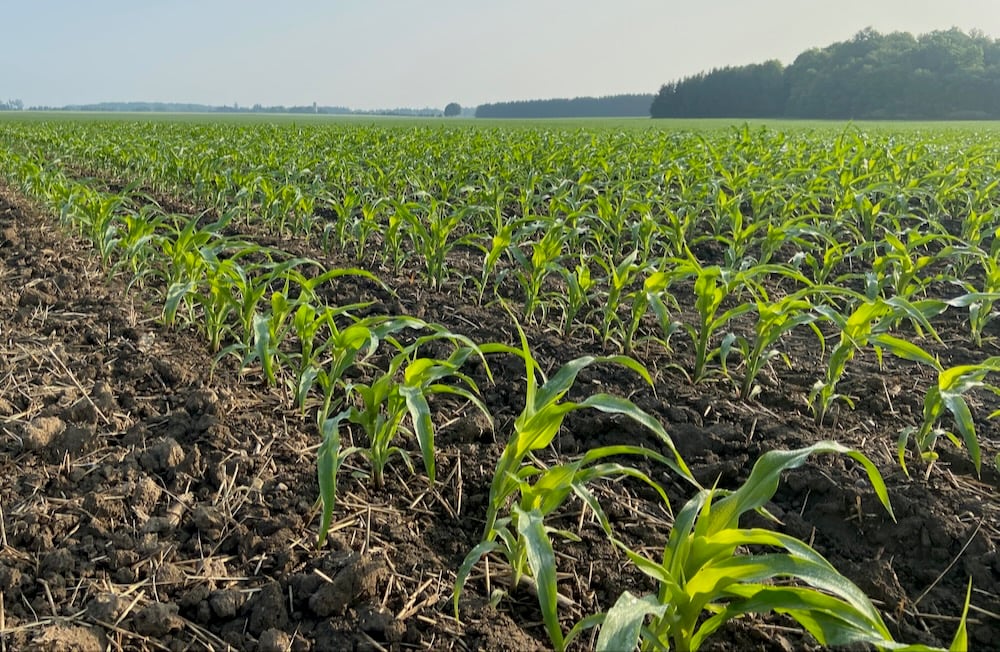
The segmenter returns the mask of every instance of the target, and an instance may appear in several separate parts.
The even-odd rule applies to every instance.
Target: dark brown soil
[[[548,646],[535,599],[523,590],[491,607],[483,573],[473,576],[463,596],[461,622],[451,616],[452,583],[462,558],[479,540],[493,466],[520,408],[523,366],[498,359],[492,385],[478,372],[496,430],[454,402],[438,401],[438,486],[391,464],[385,489],[377,490],[353,467],[343,469],[331,542],[316,551],[316,430],[281,391],[267,389],[253,373],[241,377],[228,359],[215,366],[199,334],[161,328],[152,295],[106,278],[89,248],[57,232],[56,221],[3,190],[0,197],[0,642],[3,650],[366,650],[390,649],[529,650]],[[915,422],[929,375],[905,362],[858,357],[840,388],[858,399],[855,411],[839,408],[828,426],[816,427],[804,401],[817,368],[777,369],[757,401],[741,403],[726,382],[691,385],[664,363],[685,360],[680,342],[671,358],[640,350],[643,361],[662,370],[652,391],[631,374],[603,366],[582,374],[579,387],[626,395],[661,419],[700,480],[735,487],[761,453],[832,438],[861,449],[875,460],[886,477],[898,522],[885,515],[856,465],[825,457],[787,475],[770,509],[782,521],[784,531],[808,541],[874,598],[900,639],[947,645],[955,628],[970,575],[975,587],[970,623],[971,649],[990,649],[1000,634],[1000,521],[996,473],[988,463],[978,480],[965,452],[942,446],[942,459],[925,480],[920,468],[908,479],[894,462],[895,438],[901,424]],[[653,590],[587,519],[578,544],[560,545],[561,590],[576,606],[565,611],[566,623],[610,606],[622,590]],[[513,328],[502,309],[471,306],[458,291],[428,292],[408,275],[391,281],[398,298],[363,283],[338,285],[341,300],[376,299],[381,307],[437,321],[478,341],[513,341]],[[670,519],[641,486],[627,483],[596,489],[619,534],[653,553],[668,534]],[[733,622],[705,647],[714,650],[784,650],[816,647],[783,619],[769,618]],[[559,455],[574,455],[596,445],[647,437],[620,420],[588,414],[569,419],[556,444]],[[600,347],[592,342],[562,338],[537,326],[528,335],[548,369]],[[984,399],[974,401],[985,459],[993,460],[1000,439]],[[947,364],[997,353],[995,338],[978,351],[966,351],[944,323],[947,347],[937,352]],[[791,359],[813,359],[815,343],[803,336],[789,341]],[[687,486],[663,477],[676,508],[691,494]],[[576,530],[581,506],[576,503],[557,524]]]

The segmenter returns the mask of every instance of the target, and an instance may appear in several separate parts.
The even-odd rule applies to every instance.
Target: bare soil
[[[58,230],[56,220],[0,188],[0,647],[4,650],[528,650],[548,647],[535,598],[522,589],[493,607],[487,587],[504,583],[500,569],[474,575],[463,594],[461,622],[450,615],[454,572],[481,534],[491,472],[521,405],[523,366],[498,359],[493,384],[474,369],[496,421],[494,430],[461,403],[438,401],[438,486],[394,463],[384,489],[374,489],[358,467],[343,469],[334,528],[327,547],[316,550],[315,426],[296,411],[283,391],[269,389],[252,373],[240,376],[229,359],[216,365],[199,334],[162,328],[152,294],[106,277],[89,248]],[[944,444],[940,461],[925,479],[920,467],[907,479],[894,460],[898,428],[918,419],[929,374],[905,362],[858,357],[840,388],[858,398],[855,409],[838,409],[828,425],[816,426],[804,402],[818,368],[775,368],[757,401],[740,402],[726,382],[691,383],[665,366],[689,356],[680,342],[672,355],[640,350],[641,360],[660,370],[654,389],[615,367],[594,368],[581,376],[579,391],[608,391],[629,397],[662,420],[699,479],[731,487],[745,479],[755,458],[768,450],[832,439],[860,448],[877,462],[889,487],[897,522],[882,510],[856,464],[825,456],[787,475],[771,507],[784,531],[809,542],[874,598],[900,639],[948,646],[971,575],[975,586],[970,625],[971,649],[990,649],[1000,635],[1000,509],[997,472],[987,463],[978,479],[966,453]],[[582,543],[558,545],[562,593],[573,602],[566,623],[610,606],[622,590],[651,591],[653,587],[604,541],[604,536],[575,503],[557,523],[580,532]],[[477,307],[455,287],[431,293],[406,273],[388,281],[397,297],[364,282],[344,281],[330,300],[376,300],[378,308],[433,320],[480,341],[513,341],[513,328],[503,309]],[[653,555],[669,533],[670,517],[641,486],[621,482],[597,490],[619,534]],[[712,650],[791,650],[817,647],[782,618],[755,618],[730,624],[706,648]],[[626,441],[657,445],[655,440],[616,418],[583,414],[570,419],[557,441],[555,455],[570,456],[597,445]],[[601,346],[534,327],[528,332],[537,354],[550,369]],[[958,319],[940,326],[948,345],[935,352],[950,364],[996,354],[996,330],[981,351],[966,348]],[[984,399],[973,401],[986,459],[993,460],[1000,440]],[[814,359],[816,345],[803,334],[787,341],[791,359]],[[676,509],[691,494],[688,487],[651,468],[665,484]]]

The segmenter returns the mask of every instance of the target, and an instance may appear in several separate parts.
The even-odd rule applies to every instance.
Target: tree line
[[[528,100],[482,104],[476,107],[475,118],[561,118],[626,117],[649,116],[653,94],[624,94],[601,97],[579,97],[571,99]]]
[[[1000,42],[979,31],[966,33],[956,28],[915,36],[906,32],[880,33],[868,27],[845,41],[803,52],[787,68],[777,61],[716,69],[663,85],[650,106],[651,117],[710,117],[743,118],[778,117],[828,119],[981,119],[1000,118]]]

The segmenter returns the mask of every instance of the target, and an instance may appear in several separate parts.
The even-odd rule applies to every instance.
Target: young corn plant
[[[491,415],[478,397],[478,386],[459,369],[471,355],[479,356],[489,377],[490,372],[480,349],[463,337],[440,330],[420,338],[408,346],[401,345],[390,335],[404,329],[429,328],[420,320],[405,318],[374,318],[365,325],[364,320],[334,334],[339,343],[328,347],[333,354],[329,370],[325,375],[331,386],[342,386],[347,401],[356,400],[355,404],[330,417],[331,391],[326,391],[324,403],[317,416],[322,439],[318,462],[321,520],[317,545],[321,547],[325,541],[336,503],[336,477],[343,460],[357,453],[368,459],[372,467],[372,481],[379,487],[384,486],[384,471],[390,457],[398,454],[412,473],[413,467],[408,451],[393,443],[399,434],[406,432],[403,421],[409,414],[412,433],[418,441],[429,482],[435,483],[436,473],[433,418],[427,398],[436,394],[452,395],[467,400],[485,414],[492,424]],[[393,358],[387,371],[377,376],[370,384],[342,383],[340,377],[357,359],[357,354],[367,347],[366,358],[374,352],[382,338],[389,339],[399,351]],[[457,347],[446,361],[415,356],[421,344],[441,339],[453,342]],[[367,445],[343,447],[341,431],[348,423],[358,426],[366,433]],[[445,378],[454,378],[459,382],[443,383]]]
[[[803,243],[808,247],[798,251],[788,263],[795,268],[805,268],[810,275],[811,281],[817,285],[830,284],[844,284],[857,275],[849,273],[834,276],[835,272],[847,262],[856,254],[857,246],[852,244],[848,241],[839,239],[817,228],[800,227],[796,232],[799,237],[809,236]],[[810,241],[815,244],[809,246]]]
[[[172,225],[161,233],[156,241],[166,261],[162,272],[163,280],[168,287],[193,281],[197,282],[203,277],[206,265],[228,246],[240,246],[246,244],[222,235],[222,231],[231,221],[233,214],[231,211],[215,222],[202,226],[200,224],[202,216],[179,217],[178,223]]]
[[[924,397],[922,421],[918,427],[907,427],[901,431],[897,446],[898,458],[902,469],[908,474],[905,458],[907,444],[912,439],[922,461],[928,464],[926,473],[930,473],[933,463],[938,457],[934,447],[942,434],[959,447],[964,443],[975,466],[977,474],[981,473],[982,455],[971,410],[964,396],[971,390],[981,388],[1000,396],[1000,387],[986,382],[986,375],[1000,371],[1000,357],[994,355],[980,363],[943,368],[934,358],[926,362],[938,370],[937,382],[928,389]],[[946,411],[952,415],[958,435],[938,426]],[[999,410],[989,416],[1000,415]]]
[[[325,252],[329,253],[336,249],[340,251],[346,251],[351,242],[350,227],[356,213],[360,208],[363,202],[361,194],[353,188],[345,188],[341,195],[328,194],[324,199],[335,215],[335,219],[324,226],[322,238],[322,247]]]
[[[291,258],[278,262],[268,262],[253,266],[252,272],[239,277],[240,282],[235,292],[239,298],[239,323],[241,330],[236,342],[221,352],[218,358],[230,353],[241,357],[241,368],[245,369],[256,360],[261,364],[265,380],[270,387],[278,383],[277,369],[287,367],[293,371],[294,379],[290,383],[294,395],[298,398],[301,394],[305,371],[315,359],[316,353],[308,343],[297,352],[283,350],[282,344],[291,332],[309,338],[308,309],[300,314],[302,306],[319,305],[318,288],[328,281],[345,276],[358,276],[382,283],[369,272],[355,268],[338,268],[327,270],[309,278],[297,268],[308,265],[318,266],[315,262],[304,258]],[[334,309],[334,314],[343,314],[364,304],[351,304]],[[269,306],[264,298],[271,291]],[[317,329],[323,324],[313,324]]]
[[[369,383],[353,382],[346,386],[347,401],[354,404],[333,418],[338,424],[344,420],[359,427],[367,443],[356,451],[371,463],[373,483],[380,489],[385,485],[384,472],[390,458],[398,454],[412,473],[413,466],[407,451],[395,443],[404,429],[403,418],[410,417],[410,431],[418,441],[429,482],[433,484],[436,480],[434,452],[434,428],[428,397],[437,394],[454,395],[471,403],[489,418],[489,412],[478,397],[479,389],[471,377],[460,370],[471,355],[483,356],[478,347],[466,338],[440,330],[432,335],[420,337],[413,344],[404,347],[392,358],[386,370]],[[435,340],[445,340],[460,344],[448,358],[443,360],[418,356],[419,348]]]
[[[777,349],[777,344],[784,334],[800,326],[809,326],[819,341],[821,349],[825,348],[825,340],[822,333],[815,323],[819,315],[813,311],[814,305],[807,297],[817,291],[813,288],[808,288],[773,301],[762,299],[756,299],[757,320],[754,326],[753,339],[738,337],[736,341],[736,347],[741,353],[744,363],[743,371],[744,375],[740,387],[740,397],[745,400],[750,400],[760,389],[756,383],[760,374],[768,363],[777,357],[781,357],[790,368],[792,362],[786,355]]]
[[[757,460],[746,482],[732,493],[715,488],[700,491],[678,513],[659,562],[616,542],[638,569],[657,582],[658,592],[639,598],[626,590],[608,612],[584,619],[569,632],[568,642],[590,627],[602,626],[595,649],[602,651],[629,650],[657,650],[696,651],[726,622],[748,614],[775,613],[788,615],[824,647],[856,644],[886,650],[933,650],[924,646],[908,646],[896,642],[871,600],[812,547],[799,539],[766,529],[740,527],[740,519],[751,510],[766,514],[765,505],[776,492],[782,471],[800,466],[812,454],[835,453],[847,455],[862,465],[880,502],[894,519],[885,484],[875,465],[864,454],[827,440],[799,450],[767,452]],[[965,649],[965,613],[951,649]]]
[[[207,267],[202,290],[195,287],[191,290],[194,303],[201,308],[204,334],[209,343],[210,350],[215,353],[220,350],[223,338],[227,331],[231,331],[239,313],[241,303],[237,289],[246,284],[247,274],[238,261],[238,255],[230,258],[220,259],[214,258]]]
[[[386,211],[383,207],[388,205],[388,200],[381,198],[372,202],[362,204],[359,213],[355,214],[350,225],[350,236],[349,241],[354,243],[354,255],[357,260],[364,260],[366,253],[367,246],[373,235],[381,231],[382,227],[382,213]]]
[[[320,550],[325,544],[332,521],[332,517],[336,504],[336,483],[340,467],[345,459],[360,450],[356,447],[342,448],[340,433],[340,423],[346,417],[343,412],[331,418],[325,419],[320,422],[320,432],[322,439],[317,455],[317,471],[320,496],[318,503],[321,509],[321,517],[316,546]]]
[[[508,248],[518,265],[515,275],[525,296],[523,312],[526,319],[533,322],[535,313],[541,308],[544,316],[544,306],[542,295],[545,281],[551,273],[558,272],[570,228],[560,220],[554,220],[543,225],[544,233],[539,239],[531,244],[531,256],[526,255],[517,245]]]
[[[405,225],[405,231],[411,242],[415,254],[424,264],[427,282],[431,289],[440,289],[448,276],[447,255],[457,247],[463,245],[471,245],[474,241],[474,235],[456,236],[469,214],[473,209],[469,207],[454,209],[446,203],[431,198],[426,207],[414,202],[395,202],[395,209]]]
[[[393,335],[403,330],[417,330],[430,328],[426,322],[410,317],[369,316],[353,322],[344,328],[339,328],[333,320],[326,321],[326,325],[329,329],[329,335],[313,348],[316,364],[305,371],[297,392],[303,393],[299,403],[304,406],[308,391],[315,383],[322,392],[322,400],[317,412],[317,421],[321,424],[333,413],[336,395],[346,397],[349,383],[344,380],[346,372],[353,367],[364,367],[384,340],[396,345]],[[397,352],[403,347],[397,346]]]
[[[670,308],[679,309],[678,303],[675,298],[669,291],[671,280],[671,274],[663,271],[653,271],[644,281],[642,287],[630,292],[625,298],[630,307],[631,317],[625,328],[622,348],[625,355],[631,355],[643,319],[651,310],[658,326],[659,336],[652,335],[644,336],[641,341],[657,341],[665,350],[670,351],[670,339],[674,333],[682,327],[680,323],[670,319]]]
[[[161,245],[165,251],[171,250],[172,257],[166,261],[159,271],[167,279],[175,279],[168,283],[162,312],[164,325],[172,326],[176,323],[178,314],[183,314],[184,324],[191,324],[196,322],[195,310],[200,300],[204,303],[209,295],[199,294],[198,288],[206,283],[206,280],[214,275],[219,263],[219,253],[227,247],[222,240],[191,250],[183,250],[165,242],[169,237],[161,237]],[[215,306],[209,305],[210,310]]]
[[[697,320],[694,324],[682,323],[681,327],[692,341],[694,353],[694,365],[691,379],[695,384],[704,380],[709,376],[708,363],[718,357],[723,363],[736,337],[728,333],[718,347],[712,347],[713,338],[735,318],[754,309],[756,304],[749,302],[741,303],[722,311],[723,301],[737,289],[745,285],[751,278],[745,273],[714,266],[704,267],[692,256],[690,260],[680,265],[674,273],[675,277],[694,277],[695,309]]]
[[[278,386],[278,376],[281,370],[281,347],[289,331],[289,322],[296,309],[296,304],[287,297],[282,291],[272,292],[269,303],[269,310],[262,312],[255,309],[251,317],[250,332],[234,343],[219,352],[218,359],[230,353],[240,358],[241,370],[246,370],[255,362],[259,362],[265,383],[270,387]]]
[[[124,209],[128,193],[134,188],[134,184],[119,194],[103,194],[84,187],[82,194],[77,194],[74,209],[74,219],[81,233],[88,236],[98,251],[104,269],[110,269],[112,259],[120,239],[121,221],[120,214]]]
[[[534,587],[549,638],[558,651],[566,645],[558,614],[559,595],[556,578],[556,564],[551,534],[574,538],[572,533],[554,530],[545,524],[545,519],[566,502],[570,495],[576,495],[594,512],[606,533],[611,534],[611,526],[596,498],[587,487],[590,482],[602,478],[620,476],[633,477],[651,486],[670,507],[665,492],[646,474],[633,467],[606,461],[611,456],[633,455],[650,459],[663,464],[696,486],[696,482],[661,424],[630,401],[606,394],[594,394],[579,402],[563,400],[581,370],[594,363],[617,363],[634,371],[652,384],[648,372],[633,359],[622,356],[602,357],[583,356],[568,363],[546,380],[530,351],[525,333],[518,324],[521,350],[501,345],[483,346],[485,352],[507,352],[520,356],[525,364],[527,384],[524,409],[515,421],[513,433],[499,460],[493,478],[482,541],[468,553],[458,572],[453,600],[457,619],[461,592],[474,566],[486,555],[499,551],[510,568],[510,590],[524,583]],[[547,467],[534,459],[533,452],[549,447],[568,413],[585,409],[623,415],[656,434],[671,456],[666,456],[646,448],[628,445],[608,446],[592,449],[576,461]]]
[[[302,302],[296,310],[291,323],[291,329],[298,343],[297,351],[287,354],[285,358],[295,372],[292,388],[295,399],[295,405],[304,411],[310,393],[323,373],[330,384],[339,381],[347,365],[353,364],[355,355],[361,346],[353,350],[346,363],[331,364],[331,368],[324,370],[324,363],[329,361],[325,357],[329,350],[333,348],[337,341],[336,335],[340,334],[336,322],[338,317],[350,317],[351,311],[366,307],[369,303],[361,303],[342,306],[317,306],[309,302]],[[328,414],[328,410],[321,419],[325,419]]]
[[[842,315],[830,306],[818,306],[814,309],[837,326],[840,331],[839,341],[833,349],[823,379],[816,382],[808,397],[817,424],[822,424],[834,402],[841,399],[853,407],[853,401],[847,396],[837,393],[836,388],[846,370],[848,364],[857,352],[870,344],[876,347],[877,354],[886,349],[896,357],[935,365],[934,358],[917,345],[889,334],[891,327],[902,319],[909,319],[916,329],[926,331],[937,340],[937,334],[928,321],[929,316],[941,311],[946,305],[938,301],[925,301],[911,302],[898,296],[888,299],[861,300],[850,314]]]
[[[562,310],[562,333],[567,338],[575,328],[577,319],[594,298],[595,281],[591,277],[590,268],[585,258],[581,257],[580,262],[572,269],[560,266],[559,271],[566,285],[566,295],[561,302]]]
[[[998,315],[993,306],[1000,298],[1000,264],[995,253],[988,254],[978,249],[962,253],[963,257],[975,261],[982,270],[980,288],[966,278],[971,275],[957,277],[953,282],[966,290],[965,294],[948,301],[949,305],[967,308],[970,333],[973,343],[978,347],[982,347],[984,330]]]
[[[401,271],[408,257],[409,253],[404,246],[405,224],[404,215],[397,211],[392,211],[388,216],[386,228],[383,233],[383,241],[384,247],[383,260],[389,267],[392,273],[398,275]]]
[[[144,278],[153,273],[153,265],[155,258],[155,240],[159,231],[166,222],[166,217],[156,209],[144,204],[139,211],[131,211],[125,215],[120,236],[116,244],[120,254],[119,258],[112,267],[112,274],[126,269],[133,279],[129,282],[142,286]]]
[[[478,288],[478,305],[482,305],[488,287],[492,287],[495,292],[502,279],[495,274],[498,263],[506,256],[512,256],[512,245],[515,233],[524,225],[518,219],[500,223],[495,226],[495,231],[489,241],[488,247],[481,243],[477,245],[484,255],[480,278],[477,284]]]
[[[875,257],[873,268],[879,287],[885,297],[885,287],[892,291],[890,295],[910,299],[919,294],[923,294],[932,279],[925,275],[925,270],[935,262],[936,257],[918,252],[927,245],[941,239],[940,234],[921,234],[915,231],[909,231],[905,242],[891,232],[886,232],[883,237],[883,252]]]
[[[597,256],[593,259],[605,271],[605,277],[602,284],[604,291],[600,293],[601,307],[601,321],[600,334],[605,344],[617,337],[623,340],[627,337],[628,323],[623,322],[618,312],[623,300],[627,295],[627,290],[643,271],[641,265],[637,263],[638,251],[634,250],[616,264],[610,258],[606,260],[601,256]],[[625,341],[618,343],[624,349]]]

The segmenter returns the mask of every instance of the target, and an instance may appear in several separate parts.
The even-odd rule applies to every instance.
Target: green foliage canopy
[[[650,107],[652,117],[710,117],[745,118],[780,117],[822,119],[1000,119],[1000,42],[978,31],[966,33],[956,28],[916,36],[902,31],[884,35],[870,28],[858,32],[852,39],[801,53],[787,68],[777,61],[716,69],[664,85]]]

